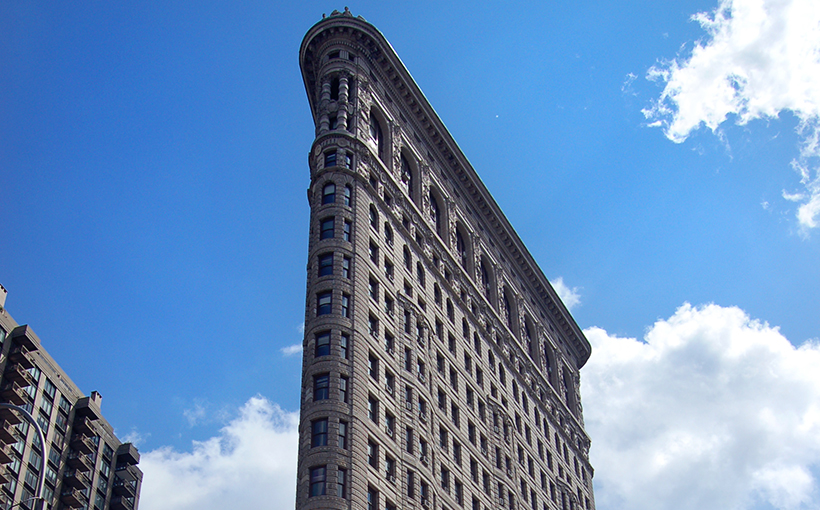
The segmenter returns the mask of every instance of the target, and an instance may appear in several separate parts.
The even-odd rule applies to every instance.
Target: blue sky
[[[565,2],[557,5],[521,2],[390,3],[365,1],[348,5],[385,34],[550,280],[565,284],[575,317],[599,353],[582,372],[585,411],[592,438],[598,508],[679,507],[681,486],[701,485],[696,503],[703,508],[816,508],[820,502],[816,473],[820,452],[810,401],[794,401],[778,415],[803,419],[755,429],[761,437],[791,437],[774,449],[804,451],[775,463],[726,446],[727,465],[658,451],[670,441],[714,437],[734,423],[783,403],[782,395],[820,396],[820,382],[802,362],[815,359],[820,331],[820,216],[817,146],[811,144],[820,124],[819,8],[807,0],[714,0],[683,2]],[[287,355],[287,347],[301,343],[308,227],[307,157],[314,131],[298,65],[298,44],[311,25],[343,4],[264,2],[38,3],[0,2],[0,237],[4,242],[0,281],[9,291],[6,307],[19,323],[30,323],[52,355],[84,391],[101,391],[105,416],[143,451],[146,504],[168,498],[150,472],[181,476],[210,454],[228,460],[247,443],[248,430],[286,452],[300,395],[300,355]],[[664,384],[658,376],[688,365],[720,369],[702,376],[708,387],[747,371],[773,379],[761,389],[741,378],[718,393],[747,404],[708,430],[697,424],[668,436],[630,438],[640,427],[629,404],[613,397],[659,390],[649,422],[682,402],[695,401],[689,415],[714,416],[728,401]],[[640,480],[625,480],[616,467],[627,458],[642,466],[661,455],[666,460]],[[280,482],[282,497],[292,502],[294,465],[256,467]],[[728,488],[696,483],[709,470],[746,473]],[[751,347],[770,353],[764,362],[730,357]],[[688,353],[679,366],[645,361]],[[637,498],[643,483],[654,487],[656,500]],[[202,507],[203,502],[179,499],[177,508]]]

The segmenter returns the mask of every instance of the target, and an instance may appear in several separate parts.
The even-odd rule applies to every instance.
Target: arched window
[[[328,204],[335,203],[335,195],[336,187],[334,183],[331,182],[326,184],[323,188],[322,197],[322,204]]]
[[[415,200],[413,193],[414,185],[413,172],[409,162],[405,155],[401,153],[401,180],[404,185],[406,189],[406,193],[411,200]]]
[[[378,156],[380,159],[384,159],[384,137],[380,123],[373,112],[371,110],[370,119],[370,135],[374,142],[376,143],[377,147]]]

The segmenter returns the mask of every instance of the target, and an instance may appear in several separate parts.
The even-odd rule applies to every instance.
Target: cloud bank
[[[592,459],[597,505],[601,510],[775,509],[792,510],[818,507],[818,468],[820,461],[820,344],[809,342],[795,348],[775,327],[753,319],[738,308],[713,305],[695,307],[685,303],[669,318],[656,321],[641,340],[614,336],[599,328],[586,329],[594,353],[582,372],[582,390],[587,428],[593,440]],[[140,466],[145,474],[140,506],[153,510],[221,510],[225,508],[294,509],[299,413],[289,413],[259,395],[247,401],[216,437],[192,445],[191,451],[181,452],[167,447],[143,453]]]
[[[140,507],[154,510],[223,510],[227,508],[269,508],[293,510],[295,504],[296,464],[298,449],[298,413],[285,412],[277,405],[260,396],[254,396],[239,409],[239,415],[222,428],[219,435],[202,442],[194,442],[190,452],[179,452],[167,447],[144,453],[141,457],[140,466],[145,474],[141,494]]]
[[[817,227],[820,214],[820,177],[816,164],[820,154],[820,63],[820,3],[815,0],[720,0],[716,9],[710,13],[701,12],[692,17],[707,32],[704,40],[696,42],[690,53],[670,61],[664,61],[649,70],[647,78],[666,84],[660,97],[642,112],[653,126],[660,126],[671,141],[682,142],[694,131],[704,126],[720,135],[718,127],[730,118],[742,125],[757,119],[771,119],[788,110],[799,119],[798,133],[801,138],[800,154],[791,163],[800,176],[802,189],[796,192],[783,192],[784,198],[799,203],[797,219],[804,231]]]
[[[609,509],[743,509],[759,507],[784,509],[817,508],[818,486],[814,470],[820,462],[820,345],[809,342],[796,349],[777,329],[750,318],[743,310],[712,305],[695,307],[685,303],[670,319],[656,321],[642,340],[615,337],[596,327],[584,331],[593,346],[593,355],[582,373],[582,390],[587,428],[593,440],[592,458],[598,507]]]

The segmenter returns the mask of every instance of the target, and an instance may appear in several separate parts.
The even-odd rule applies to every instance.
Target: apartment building
[[[0,285],[0,402],[22,407],[37,421],[45,436],[45,445],[41,445],[35,429],[20,413],[12,409],[0,408],[0,509],[18,508],[35,510],[34,498],[41,473],[45,479],[42,493],[48,509],[81,510],[137,510],[143,472],[138,468],[139,454],[133,444],[121,442],[115,435],[113,428],[101,414],[101,395],[96,391],[86,396],[43,348],[40,340],[30,326],[17,324],[4,307],[6,292]]]

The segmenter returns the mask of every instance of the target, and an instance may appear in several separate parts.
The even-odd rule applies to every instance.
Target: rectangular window
[[[378,400],[374,397],[370,395],[368,402],[368,416],[371,421],[377,424],[379,423],[379,404]]]
[[[333,273],[333,253],[328,253],[319,255],[318,260],[318,276],[320,277],[334,274]]]
[[[347,294],[343,294],[342,297],[341,310],[342,314],[341,312],[342,317],[349,318],[349,306],[350,296]]]
[[[372,440],[368,442],[368,464],[372,467],[378,469],[378,445]]]
[[[348,378],[345,376],[341,376],[340,381],[339,400],[345,403],[348,403]]]
[[[331,314],[332,312],[332,291],[325,291],[317,294],[317,316]]]
[[[316,336],[315,355],[317,357],[330,355],[330,331],[320,333]]]
[[[312,436],[311,447],[327,446],[328,434],[328,418],[324,418],[312,421]]]
[[[350,278],[350,269],[351,261],[350,257],[345,256],[344,258],[343,256],[342,267],[342,277],[345,278]]]
[[[340,421],[339,424],[337,443],[338,448],[347,449],[347,431],[348,423],[344,421]]]
[[[368,368],[370,377],[374,380],[378,382],[379,376],[379,361],[377,357],[371,353],[368,359]]]
[[[369,295],[372,300],[377,304],[379,300],[379,291],[378,287],[379,287],[378,283],[372,276],[369,280]]]
[[[327,470],[326,466],[319,466],[311,469],[310,482],[311,483],[310,496],[321,496],[326,494],[326,482]]]
[[[344,469],[339,468],[337,471],[337,491],[336,495],[340,498],[345,498],[347,493],[346,487],[347,471]]]
[[[343,229],[343,237],[344,241],[351,241],[352,223],[352,222],[348,220],[344,220]]]
[[[51,400],[55,399],[56,392],[56,388],[54,384],[47,378],[46,378],[43,389],[43,394]]]
[[[334,217],[329,217],[321,220],[320,225],[320,239],[328,239],[334,237],[335,219]]]
[[[406,428],[405,446],[406,452],[413,455],[414,449],[414,430],[410,427]]]
[[[379,495],[377,491],[372,488],[368,488],[367,497],[367,510],[379,510]]]
[[[371,261],[378,266],[379,253],[379,249],[377,245],[371,240],[369,244],[369,256]]]
[[[329,374],[321,374],[314,376],[314,396],[313,400],[316,401],[324,400],[329,398]]]
[[[342,333],[340,339],[340,355],[343,359],[347,359],[348,355],[349,335],[345,333]]]
[[[337,155],[335,151],[333,152],[329,152],[325,153],[325,162],[324,167],[331,167],[336,166]],[[336,121],[336,117],[334,115],[333,119],[334,123]],[[335,130],[335,126],[330,128]]]

